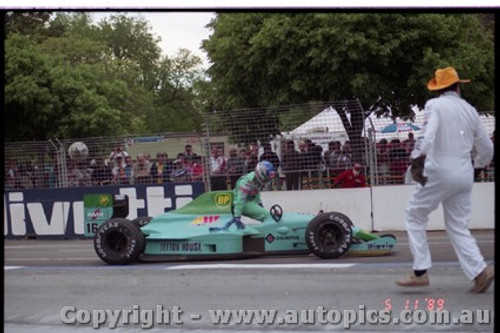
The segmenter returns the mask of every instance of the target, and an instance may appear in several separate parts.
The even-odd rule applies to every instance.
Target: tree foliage
[[[201,60],[198,56],[193,56],[189,50],[185,49],[179,49],[176,57],[172,59],[164,58],[159,64],[157,70],[157,75],[158,85],[155,97],[157,108],[147,114],[146,119],[147,125],[153,132],[176,131],[188,132],[201,130],[202,118],[198,108],[194,105],[194,83],[202,81],[203,75],[201,68]]]
[[[219,13],[208,26],[214,33],[202,43],[212,64],[206,73],[201,72],[201,60],[182,48],[175,57],[162,56],[158,44],[160,38],[152,33],[150,25],[144,18],[117,14],[95,23],[88,12],[64,13],[17,11],[6,13],[5,63],[5,94],[6,140],[13,141],[129,134],[149,134],[161,132],[201,130],[201,111],[240,110],[259,113],[258,118],[273,124],[272,132],[277,132],[284,123],[290,127],[294,118],[283,114],[283,106],[312,104],[338,100],[359,100],[366,111],[382,112],[390,110],[394,116],[412,116],[411,107],[415,105],[422,108],[426,100],[433,95],[424,88],[436,68],[453,65],[462,77],[471,79],[472,83],[464,86],[463,95],[481,111],[494,111],[494,17],[487,14],[374,13],[370,14],[313,12],[273,13],[265,12]],[[352,113],[348,121],[348,107],[339,112],[351,140],[359,140],[360,127],[366,114]],[[257,122],[224,130],[248,132],[252,141],[268,135]]]
[[[494,110],[494,48],[491,30],[486,28],[475,14],[439,14],[407,13],[403,14],[320,13],[246,13],[219,13],[209,25],[214,33],[202,44],[213,64],[208,70],[211,79],[211,101],[207,103],[211,108],[226,109],[256,108],[324,101],[356,99],[361,102],[364,110],[382,113],[390,110],[393,116],[411,117],[413,105],[422,108],[431,95],[426,89],[426,84],[438,67],[454,66],[462,77],[471,79],[473,83],[463,88],[463,95],[481,111]],[[347,120],[346,113],[341,110],[340,114],[351,140],[359,139],[364,118],[367,114],[351,114],[351,122]]]
[[[7,141],[41,140],[52,138],[75,138],[132,134],[136,135],[168,131],[182,131],[200,127],[200,118],[193,104],[193,84],[202,77],[199,73],[200,59],[183,50],[173,59],[162,56],[158,45],[159,37],[153,35],[147,21],[140,17],[128,17],[124,15],[113,15],[94,25],[89,14],[84,12],[51,14],[47,12],[12,12],[7,15],[5,49],[5,93],[6,137]]]

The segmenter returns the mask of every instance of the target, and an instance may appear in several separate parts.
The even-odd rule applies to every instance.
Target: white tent
[[[309,139],[323,147],[324,151],[328,149],[328,142],[333,141],[339,141],[342,143],[348,140],[348,137],[338,112],[330,106],[302,124],[290,132],[281,133],[285,139],[292,139],[297,142],[303,139]],[[381,133],[381,130],[395,121],[390,117],[378,117],[373,113],[365,119],[364,128],[362,135],[366,138],[369,128],[374,129],[375,139],[378,143],[383,137],[389,141],[396,138],[402,141],[408,138],[408,132],[413,132],[416,138],[421,130],[389,133]],[[495,128],[495,117],[490,115],[481,115],[480,117],[487,131],[488,135],[492,134]],[[422,128],[424,121],[424,112],[415,107],[415,120],[413,123]],[[398,117],[395,122],[409,122]],[[349,120],[350,114],[347,114]]]
[[[292,133],[296,134],[300,134],[318,132],[324,133],[339,132],[345,132],[345,130],[341,119],[339,115],[335,109],[330,106],[322,111],[293,130]]]
[[[399,124],[400,123],[406,123],[410,120],[404,120],[398,116],[394,121],[391,117],[378,117],[373,113],[365,119],[363,134],[362,135],[367,138],[370,129],[374,130],[375,140],[377,142],[384,138],[388,141],[390,141],[393,139],[398,139],[402,141],[408,138],[408,133],[413,132],[415,136],[420,132],[420,130],[412,131],[414,130],[406,131],[401,131],[389,133],[382,133],[382,130],[387,126],[395,122]],[[415,122],[413,123],[421,128],[421,124]]]
[[[333,141],[339,141],[343,143],[348,140],[348,137],[340,117],[336,110],[330,106],[302,124],[290,132],[282,133],[285,138],[297,141],[304,139],[309,139],[315,143],[322,146],[324,151],[328,149],[328,142]]]

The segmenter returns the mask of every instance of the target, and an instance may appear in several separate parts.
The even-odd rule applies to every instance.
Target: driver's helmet
[[[271,182],[271,181],[274,176],[275,171],[273,165],[269,161],[265,160],[264,160],[260,162],[259,162],[256,167],[255,169],[255,173],[257,181],[262,185],[266,185]]]

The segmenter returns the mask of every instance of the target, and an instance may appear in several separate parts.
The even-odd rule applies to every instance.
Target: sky
[[[209,29],[204,27],[215,17],[215,12],[204,12],[186,11],[182,12],[164,11],[155,11],[151,12],[145,11],[129,11],[121,12],[116,11],[112,12],[95,12],[91,15],[96,23],[102,19],[111,15],[120,13],[124,13],[128,16],[135,17],[142,17],[148,21],[152,28],[153,33],[161,38],[160,46],[164,54],[173,58],[181,47],[189,50],[195,55],[199,56],[202,60],[205,68],[208,68],[208,61],[205,53],[200,48],[202,40],[208,38],[211,33]]]

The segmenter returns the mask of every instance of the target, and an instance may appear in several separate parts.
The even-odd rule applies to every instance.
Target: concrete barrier
[[[310,190],[294,191],[262,192],[262,198],[266,208],[274,204],[280,204],[285,212],[299,212],[316,213],[320,210],[327,211],[339,211],[350,217],[354,224],[363,229],[382,231],[390,230],[405,231],[404,211],[414,189],[414,185],[396,185],[392,186],[381,186],[369,188],[337,189]],[[494,183],[474,183],[472,195],[472,215],[470,223],[470,229],[495,229],[494,213],[495,209],[494,202]],[[441,205],[429,216],[428,230],[444,230],[444,224],[443,211]]]
[[[204,191],[204,184],[200,182],[185,184],[167,184],[163,186],[151,185],[95,187],[94,188],[11,190],[4,191],[4,238],[22,238],[30,236],[44,238],[81,238],[84,233],[84,224],[83,195],[93,193],[106,193],[128,195],[130,199],[130,212],[128,218],[132,219],[138,216],[154,216],[168,210],[182,207]],[[319,211],[338,211],[347,215],[356,226],[367,230],[386,231],[405,231],[404,210],[414,188],[412,185],[396,185],[367,188],[262,192],[265,207],[269,208],[274,204],[280,204],[285,212],[303,212],[315,214]],[[472,196],[472,216],[470,225],[471,229],[494,229],[494,183],[475,183]],[[430,215],[428,230],[444,230],[444,225],[442,208],[440,207]]]

